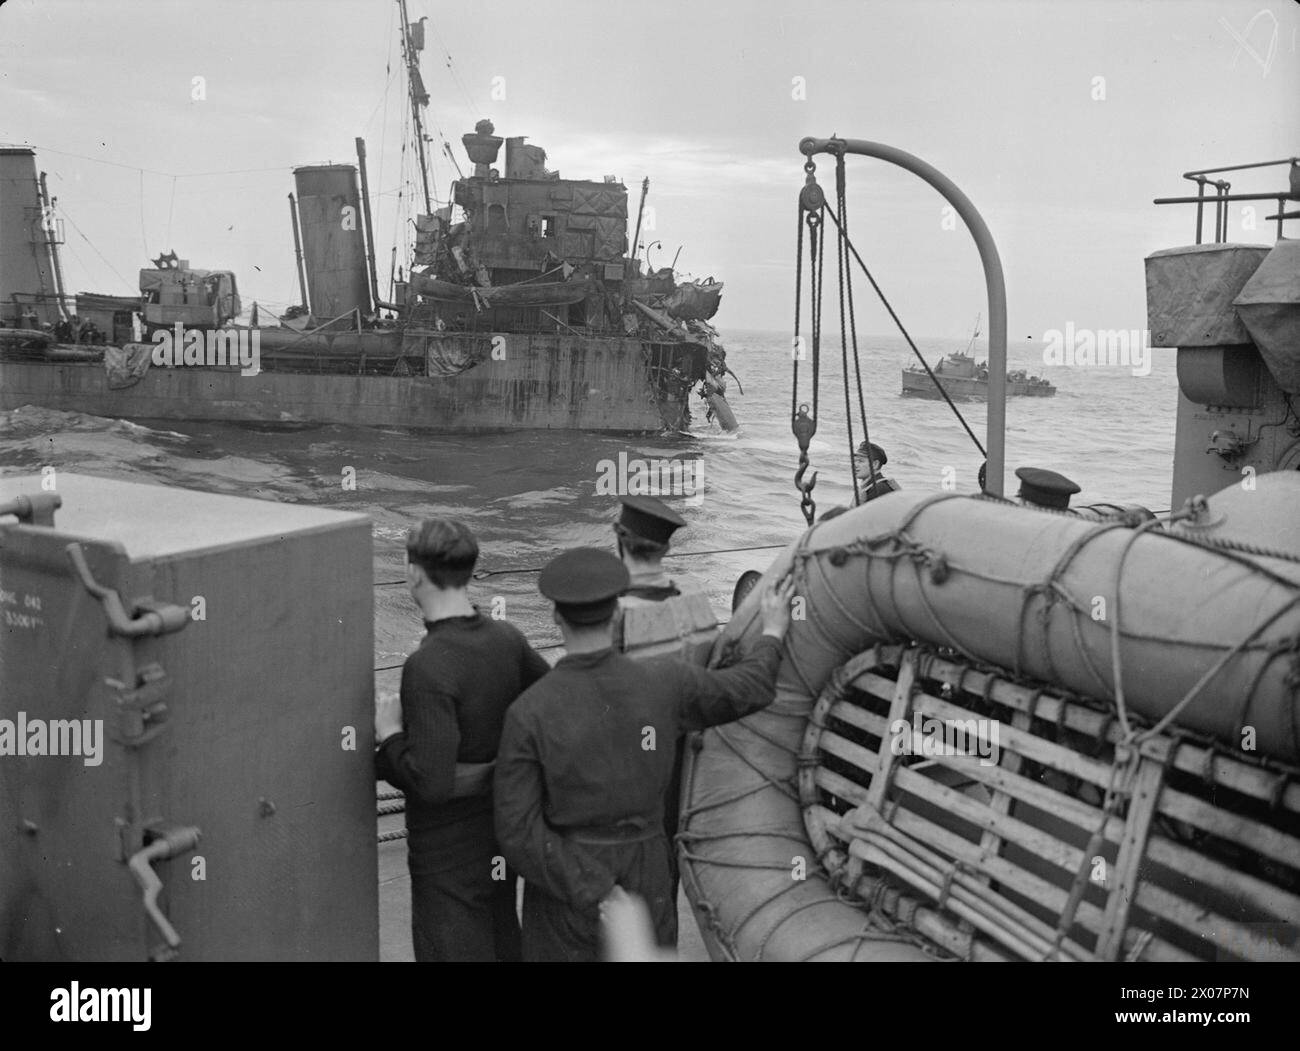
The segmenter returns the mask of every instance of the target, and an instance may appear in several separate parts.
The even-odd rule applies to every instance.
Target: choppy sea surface
[[[731,330],[721,333],[744,393],[729,379],[728,398],[742,426],[732,435],[704,419],[705,404],[693,394],[690,434],[637,438],[570,432],[534,432],[471,436],[326,425],[291,431],[215,423],[139,423],[29,407],[0,413],[0,474],[38,473],[40,467],[365,513],[374,521],[377,669],[399,664],[423,632],[403,587],[389,584],[402,578],[406,528],[423,517],[448,514],[468,521],[481,541],[481,570],[513,570],[476,581],[471,594],[481,606],[504,599],[506,614],[540,647],[558,641],[549,606],[536,592],[536,567],[571,545],[612,546],[615,500],[597,492],[603,461],[702,457],[705,483],[702,500],[667,496],[690,524],[675,537],[675,551],[694,552],[788,543],[804,528],[793,483],[798,451],[790,430],[791,362],[789,333]],[[1081,484],[1076,503],[1136,501],[1154,510],[1168,509],[1177,391],[1173,352],[1152,349],[1150,374],[1141,377],[1125,366],[1045,367],[1041,343],[1026,340],[1009,349],[1010,366],[1046,376],[1059,388],[1055,398],[1009,398],[1007,440],[1008,492],[1015,493],[1014,467],[1032,465],[1058,470]],[[861,338],[863,381],[871,438],[889,453],[886,474],[908,490],[938,491],[949,477],[960,491],[974,491],[981,457],[945,403],[900,396],[900,371],[912,355],[899,337]],[[819,429],[811,444],[818,510],[852,502],[839,345],[837,337],[823,347]],[[725,619],[735,578],[748,568],[764,569],[777,552],[770,550],[674,558],[668,563],[705,581],[720,617]],[[964,349],[966,340],[917,339],[932,365],[944,354]],[[974,432],[984,439],[985,404],[958,402]],[[811,361],[800,364],[800,401],[811,399]],[[347,467],[355,470],[355,490],[343,486]]]

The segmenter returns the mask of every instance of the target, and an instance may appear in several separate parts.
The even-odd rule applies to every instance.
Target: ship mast
[[[407,71],[408,92],[421,176],[425,215],[433,212],[429,183],[422,110],[429,102],[429,95],[424,85],[419,69],[419,53],[424,48],[424,32],[423,19],[414,26],[410,24],[405,0],[398,0],[402,23],[402,39],[403,57]]]
[[[974,345],[980,334],[980,323],[982,318],[982,314],[977,314],[974,330],[973,334],[969,342],[965,352],[965,356],[969,356]]]

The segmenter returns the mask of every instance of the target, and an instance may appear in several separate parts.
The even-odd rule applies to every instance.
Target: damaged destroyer
[[[7,219],[0,258],[0,411],[27,405],[144,420],[213,420],[401,426],[456,431],[550,428],[642,433],[686,430],[691,391],[699,391],[707,416],[732,431],[736,420],[725,399],[725,353],[710,322],[718,307],[723,286],[715,281],[678,282],[671,267],[643,274],[637,250],[641,216],[629,247],[627,187],[611,175],[597,182],[564,178],[546,168],[546,152],[521,137],[501,138],[487,119],[461,140],[474,169],[452,184],[450,203],[438,208],[429,191],[423,112],[430,99],[419,70],[424,23],[411,24],[399,0],[412,129],[419,159],[423,212],[413,217],[417,236],[405,275],[395,268],[386,299],[381,298],[363,140],[356,139],[358,163],[299,166],[289,198],[302,301],[271,325],[261,325],[256,303],[247,327],[235,323],[241,309],[233,273],[192,269],[172,252],[140,272],[140,298],[66,293],[59,261],[60,225],[30,148],[0,148],[0,208]]]

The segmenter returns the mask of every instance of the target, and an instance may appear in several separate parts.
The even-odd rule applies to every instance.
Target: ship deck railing
[[[1286,212],[1287,201],[1300,201],[1300,157],[1287,157],[1282,159],[1185,172],[1181,177],[1195,183],[1198,191],[1196,196],[1161,198],[1153,200],[1155,205],[1178,204],[1197,204],[1196,245],[1203,244],[1203,225],[1205,205],[1213,201],[1215,209],[1214,244],[1227,242],[1228,203],[1251,201],[1277,201],[1277,213],[1265,217],[1265,221],[1275,221],[1277,225],[1277,239],[1282,240],[1284,220],[1300,218],[1300,211]],[[1289,189],[1273,193],[1230,194],[1231,183],[1222,179],[1213,179],[1209,176],[1239,171],[1281,166],[1290,165]],[[1207,185],[1215,188],[1215,194],[1211,197],[1206,194]]]

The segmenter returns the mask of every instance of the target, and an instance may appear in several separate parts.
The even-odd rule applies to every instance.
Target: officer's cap
[[[557,610],[567,622],[577,625],[591,625],[603,623],[613,615],[619,597],[630,584],[629,573],[620,559],[607,552],[590,548],[578,548],[567,551],[554,559],[542,570],[538,584],[541,593],[556,604]]]
[[[675,531],[688,523],[659,499],[647,496],[624,496],[619,499],[623,507],[619,521],[622,526],[630,532],[644,539],[666,545]]]
[[[888,457],[884,450],[878,445],[872,442],[863,441],[858,445],[857,455],[865,457],[869,454],[871,459],[876,461],[883,467],[888,461]]]
[[[1057,472],[1045,469],[1030,467],[1021,467],[1014,472],[1021,481],[1020,495],[1026,502],[1042,507],[1058,509],[1068,509],[1071,495],[1080,492],[1080,486]]]

